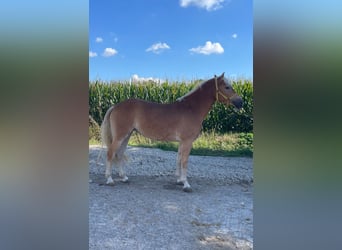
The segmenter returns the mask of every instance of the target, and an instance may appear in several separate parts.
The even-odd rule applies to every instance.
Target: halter
[[[218,101],[218,96],[219,94],[226,100],[230,101],[229,97],[226,96],[218,89],[217,78],[215,75],[215,79],[216,93],[216,101]]]

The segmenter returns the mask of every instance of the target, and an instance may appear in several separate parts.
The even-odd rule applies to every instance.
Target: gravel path
[[[96,160],[101,147],[89,147],[89,249],[249,249],[253,248],[253,158],[190,156],[188,164],[188,180],[193,189],[193,193],[186,193],[182,191],[182,186],[176,185],[176,179],[174,175],[176,162],[176,153],[155,149],[128,147],[126,151],[129,160],[126,167],[126,172],[130,183],[120,183],[114,167],[113,174],[115,186],[106,186],[104,175],[105,170],[104,159],[100,160],[100,164],[96,167]],[[103,159],[106,153],[102,153]]]

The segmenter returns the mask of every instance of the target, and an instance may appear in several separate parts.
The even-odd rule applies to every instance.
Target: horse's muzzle
[[[233,98],[232,97],[231,102],[237,109],[241,109],[243,104],[243,101],[241,97],[234,97],[236,98]]]

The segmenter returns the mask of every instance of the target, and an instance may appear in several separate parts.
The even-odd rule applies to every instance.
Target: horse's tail
[[[109,108],[106,113],[105,116],[101,125],[101,136],[102,146],[104,143],[107,147],[107,149],[112,142],[113,137],[110,126],[110,120],[109,118],[112,111],[114,107],[115,106],[113,106]]]
[[[109,119],[112,109],[113,111],[114,105],[107,110],[107,111],[104,117],[103,121],[101,125],[101,149],[98,156],[96,165],[97,164],[98,165],[99,158],[101,157],[103,146],[104,144],[108,148],[112,142],[113,137],[110,126],[110,119]]]

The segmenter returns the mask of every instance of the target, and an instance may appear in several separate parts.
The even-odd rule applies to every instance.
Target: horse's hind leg
[[[113,139],[112,143],[109,147],[107,153],[106,169],[105,176],[107,180],[106,183],[108,185],[113,185],[114,183],[113,179],[112,178],[112,164],[114,160],[119,169],[119,174],[121,178],[122,176],[122,181],[126,182],[129,180],[128,179],[123,170],[122,165],[124,158],[124,152],[126,148],[130,135],[129,133],[124,139],[119,140]]]
[[[118,172],[122,182],[126,183],[128,182],[128,178],[125,173],[123,168],[124,166],[124,162],[126,161],[126,157],[124,154],[125,151],[131,134],[129,134],[124,140],[121,144],[121,145],[117,151],[116,155]]]
[[[123,140],[118,140],[115,138],[113,138],[112,143],[112,144],[108,146],[107,153],[106,169],[105,174],[106,180],[107,178],[106,184],[109,185],[113,185],[114,183],[113,179],[112,178],[112,167],[113,161],[117,161],[117,152],[118,150],[121,146]]]
[[[106,183],[108,185],[114,185],[114,182],[111,175],[112,173],[112,165],[113,159],[115,156],[115,152],[117,147],[117,143],[115,141],[107,150],[107,154],[106,167],[105,176],[107,180]]]
[[[112,144],[108,147],[107,154],[106,169],[105,176],[107,180],[106,183],[108,185],[114,185],[114,182],[112,178],[112,165],[114,160],[116,160],[116,152],[117,150],[120,146],[121,142],[114,139],[113,138]]]

